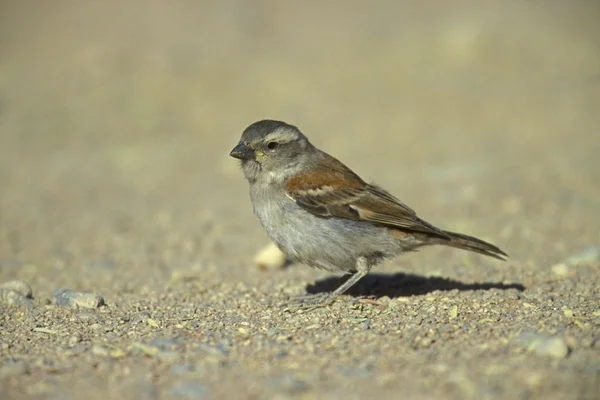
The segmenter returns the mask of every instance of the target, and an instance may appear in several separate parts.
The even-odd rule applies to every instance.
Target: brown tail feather
[[[440,243],[448,246],[471,251],[488,256],[504,261],[508,255],[496,246],[479,239],[466,235],[447,231],[443,231],[452,239],[449,241],[441,241]]]

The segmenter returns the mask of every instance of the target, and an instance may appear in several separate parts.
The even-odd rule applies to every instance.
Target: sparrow
[[[250,197],[255,214],[270,238],[290,260],[332,272],[352,275],[333,292],[306,296],[302,301],[303,306],[317,307],[329,304],[368,274],[371,268],[385,260],[430,245],[443,245],[474,252],[504,261],[508,255],[497,247],[477,238],[440,229],[418,217],[415,211],[381,187],[366,182],[340,161],[315,147],[297,127],[281,121],[261,120],[245,128],[238,144],[230,151],[230,156],[240,160],[244,175],[249,184]]]

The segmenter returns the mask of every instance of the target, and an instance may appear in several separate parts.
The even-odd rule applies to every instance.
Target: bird
[[[372,267],[384,261],[425,246],[442,245],[477,253],[504,261],[509,256],[498,247],[475,237],[440,229],[419,217],[414,210],[378,185],[368,183],[339,160],[314,146],[296,126],[281,121],[265,119],[251,124],[243,131],[240,141],[230,152],[230,156],[239,160],[244,175],[249,184],[250,197],[254,213],[269,237],[290,260],[330,272],[349,274],[349,278],[333,291],[305,296],[296,305],[305,308],[315,308],[329,305],[370,272]]]

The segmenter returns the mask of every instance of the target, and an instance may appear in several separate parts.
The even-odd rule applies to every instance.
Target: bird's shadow
[[[502,290],[515,289],[521,292],[525,290],[525,286],[519,283],[506,284],[497,282],[469,283],[465,283],[451,279],[439,277],[425,277],[420,275],[399,273],[391,274],[372,273],[362,279],[345,293],[354,297],[371,296],[380,297],[387,296],[391,298],[413,296],[426,294],[435,291],[450,291],[455,289],[460,291],[483,290],[498,289]],[[348,277],[329,277],[318,281],[311,285],[307,285],[307,292],[313,294],[333,291]]]

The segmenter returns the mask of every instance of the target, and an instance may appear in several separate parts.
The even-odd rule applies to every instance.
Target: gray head
[[[256,181],[260,177],[262,172],[267,172],[266,177],[271,180],[282,180],[295,173],[297,169],[306,159],[305,154],[314,148],[298,128],[281,121],[269,120],[263,120],[254,123],[245,129],[237,146],[230,152],[230,156],[241,160],[242,168],[246,177],[250,181]]]

